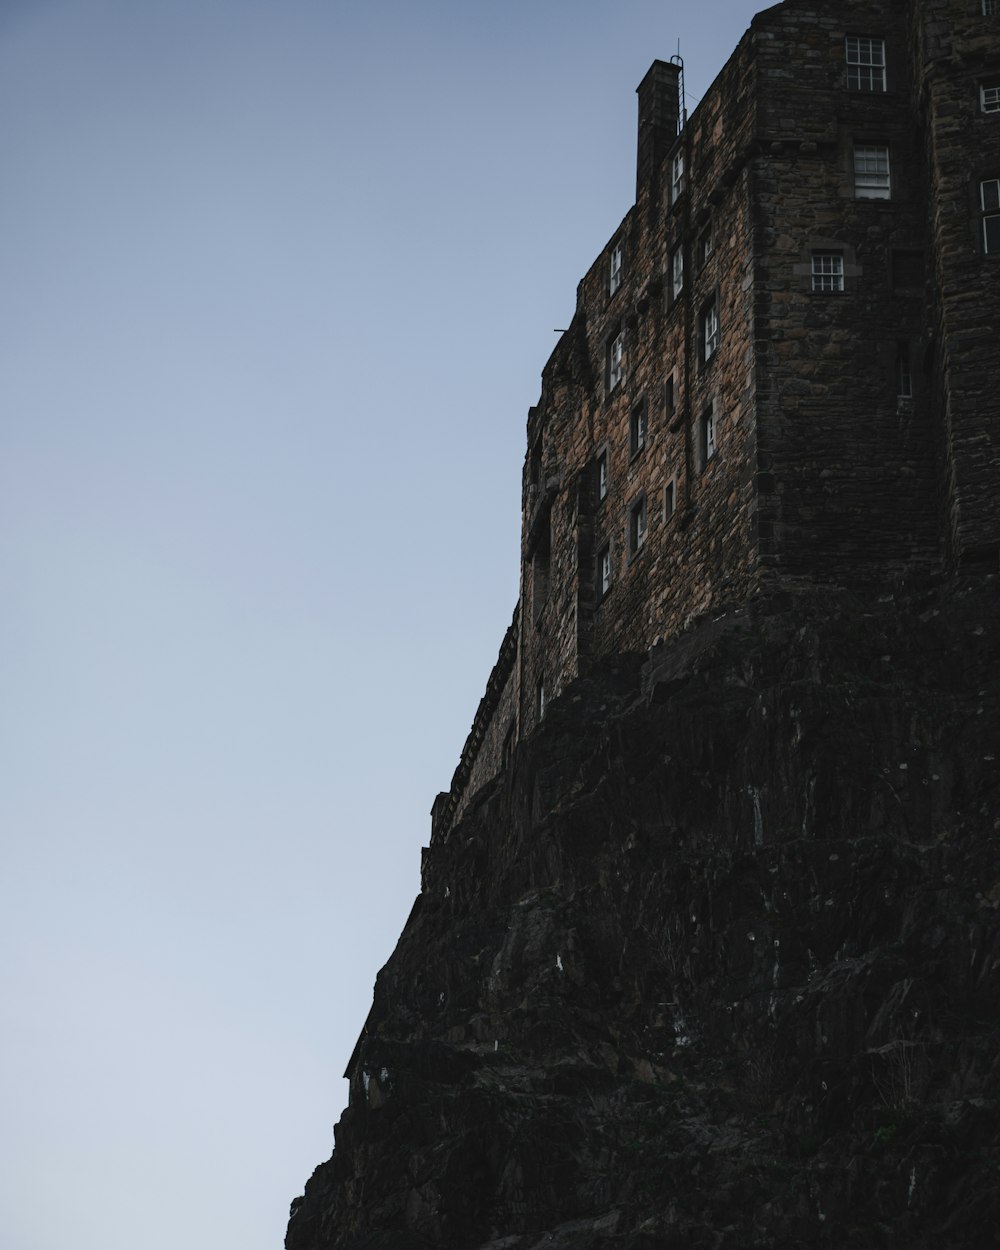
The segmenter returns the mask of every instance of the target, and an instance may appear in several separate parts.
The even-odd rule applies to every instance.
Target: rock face
[[[423,890],[375,990],[374,1008],[353,1063],[350,1104],[336,1129],[336,1150],[293,1203],[286,1250],[549,1250],[629,1250],[822,1246],[954,1250],[1000,1244],[1000,648],[1000,587],[988,578],[867,601],[839,591],[783,593],[698,624],[651,656],[621,657],[571,685],[448,835],[425,851]]]

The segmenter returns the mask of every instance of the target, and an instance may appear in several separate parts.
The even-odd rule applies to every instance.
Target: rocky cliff
[[[552,1250],[831,1247],[953,1250],[1000,1244],[1000,706],[1000,594],[996,578],[865,600],[842,591],[784,593],[699,623],[649,657],[622,657],[568,688],[499,778],[484,789],[448,837],[425,852],[423,888],[394,954],[380,974],[334,1151],[292,1205],[287,1250]]]

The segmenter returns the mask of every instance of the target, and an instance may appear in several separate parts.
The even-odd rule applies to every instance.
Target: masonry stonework
[[[689,120],[680,115],[677,65],[656,60],[640,86],[636,201],[578,286],[576,313],[544,369],[539,402],[529,411],[523,485],[521,597],[449,793],[435,803],[433,837],[441,837],[544,715],[546,704],[598,657],[646,650],[701,615],[783,583],[874,584],[958,568],[996,570],[1000,548],[997,327],[1000,322],[1000,245],[990,248],[986,222],[1000,178],[1000,103],[992,107],[991,85],[1000,93],[1000,21],[981,0],[787,0],[759,14]]]

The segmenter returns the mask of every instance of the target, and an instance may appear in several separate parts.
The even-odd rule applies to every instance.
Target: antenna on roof
[[[680,41],[678,37],[677,46],[677,53],[669,59],[672,64],[678,66],[680,71],[679,80],[680,109],[678,123],[678,133],[686,126],[687,116],[684,77],[684,63],[680,53]]]

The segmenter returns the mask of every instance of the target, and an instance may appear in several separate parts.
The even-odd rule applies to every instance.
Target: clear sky
[[[289,1203],[332,1146],[332,1127],[347,1097],[340,1076],[418,886],[433,796],[447,786],[517,596],[520,472],[527,407],[537,399],[541,369],[574,308],[576,284],[630,206],[634,190],[636,87],[652,59],[683,51],[691,108],[763,4],[569,0],[367,0],[0,0],[0,1124],[0,1245],[18,1250],[280,1250]]]

